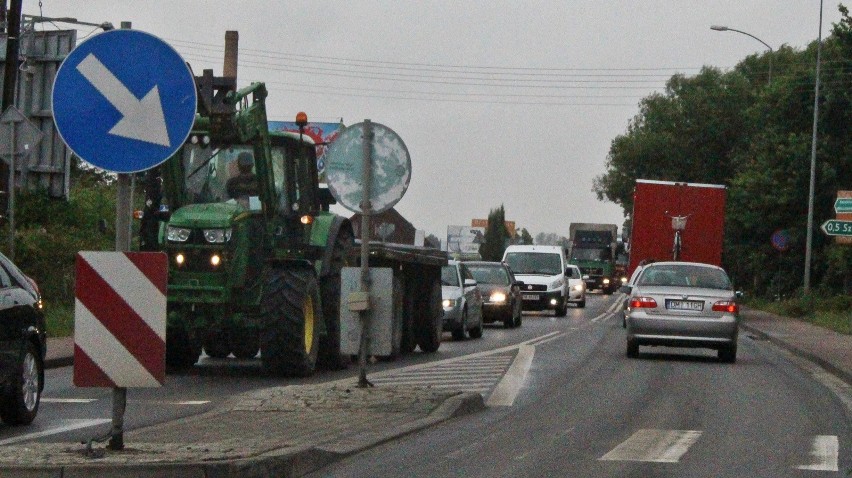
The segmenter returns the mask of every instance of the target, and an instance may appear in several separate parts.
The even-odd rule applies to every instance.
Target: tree
[[[515,234],[515,238],[513,240],[513,244],[526,245],[532,245],[534,240],[526,228],[522,228],[517,230]]]
[[[505,221],[505,212],[503,204],[496,209],[492,209],[488,216],[488,224],[484,236],[484,243],[480,245],[479,253],[483,260],[488,261],[500,261],[507,246],[508,246],[510,237],[506,228]]]

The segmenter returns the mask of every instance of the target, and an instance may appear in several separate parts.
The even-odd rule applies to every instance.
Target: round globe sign
[[[404,195],[410,182],[411,172],[411,163],[409,153],[402,139],[391,129],[378,123],[369,122],[369,127],[372,131],[370,181],[370,214],[379,214],[393,207]],[[364,197],[363,184],[363,142],[367,123],[358,123],[344,129],[330,147],[326,155],[326,174],[330,191],[338,202],[352,212],[363,213],[361,205]]]
[[[771,242],[773,247],[780,252],[784,252],[788,250],[790,246],[790,238],[789,231],[784,229],[779,229],[774,232],[771,237]]]

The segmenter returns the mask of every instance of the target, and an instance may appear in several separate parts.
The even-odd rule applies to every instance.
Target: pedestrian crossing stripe
[[[601,457],[598,461],[627,461],[669,463],[677,463],[701,437],[704,432],[693,430],[676,430],[640,429],[623,442]],[[811,463],[806,465],[794,466],[795,469],[810,471],[838,471],[839,442],[837,436],[831,435],[820,435],[812,438],[810,451]]]

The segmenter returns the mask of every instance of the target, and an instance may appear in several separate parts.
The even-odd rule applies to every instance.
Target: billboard
[[[516,225],[514,221],[504,221],[505,226],[510,238],[514,238],[516,231]],[[488,219],[471,219],[471,227],[487,228],[488,224]]]
[[[325,159],[324,156],[330,143],[336,139],[345,127],[342,122],[337,123],[315,122],[308,122],[304,129],[304,134],[310,137],[316,144],[317,167],[320,183],[326,183]],[[284,121],[269,121],[268,126],[270,131],[285,131],[299,133],[299,126],[294,122]]]
[[[451,254],[455,253],[463,255],[478,255],[480,246],[484,241],[485,228],[481,227],[457,226],[447,226],[447,252]]]

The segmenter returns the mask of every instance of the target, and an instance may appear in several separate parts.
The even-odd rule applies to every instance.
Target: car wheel
[[[634,338],[628,338],[627,341],[626,354],[628,358],[634,358],[638,357],[639,351],[639,346],[638,341]]]
[[[467,319],[467,312],[468,311],[464,310],[460,327],[452,331],[452,335],[453,339],[459,341],[464,340],[466,335]]]
[[[34,344],[28,342],[21,360],[17,364],[17,369],[8,387],[6,387],[0,400],[0,418],[8,425],[25,425],[31,423],[37,415],[42,387],[41,381],[44,375],[41,357]]]
[[[560,304],[558,304],[556,309],[555,310],[555,316],[558,317],[562,317],[566,316],[567,312],[567,300],[562,300]]]
[[[726,347],[718,349],[718,357],[720,361],[727,363],[736,363],[737,348],[736,341],[730,345]]]

